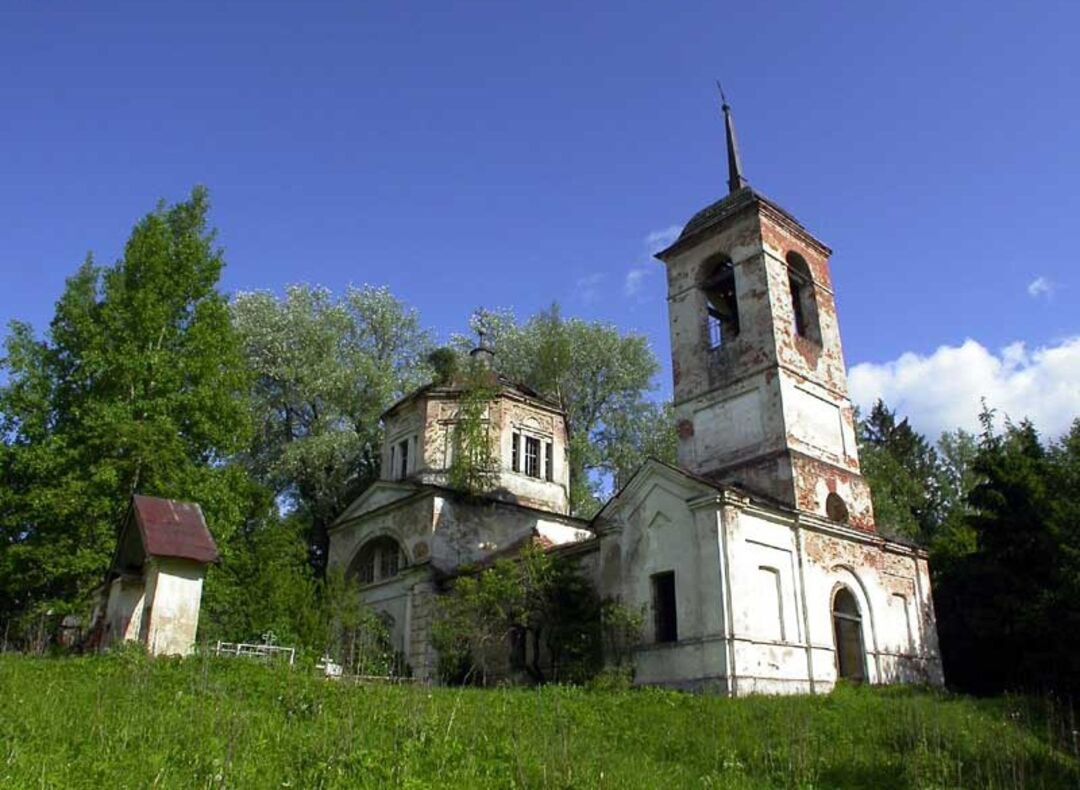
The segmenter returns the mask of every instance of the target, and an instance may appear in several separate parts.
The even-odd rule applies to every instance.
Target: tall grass
[[[303,670],[256,665],[233,659],[150,660],[130,655],[49,660],[0,655],[0,785],[7,787],[575,787],[1080,787],[1080,769],[1066,716],[1041,702],[1021,699],[976,700],[908,689],[842,689],[828,696],[730,700],[651,690],[604,692],[564,687],[488,690],[346,685],[319,680]]]

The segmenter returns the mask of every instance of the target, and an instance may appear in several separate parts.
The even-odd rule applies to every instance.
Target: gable
[[[131,515],[137,527],[145,553],[149,556],[180,558],[205,563],[215,562],[218,558],[217,549],[198,504],[135,494],[132,498]]]
[[[414,494],[420,490],[418,486],[408,483],[385,481],[376,481],[357,497],[333,523],[331,529],[342,525],[376,509]]]
[[[655,503],[664,498],[673,503],[677,502],[682,506],[691,499],[717,492],[714,487],[673,467],[650,458],[638,470],[627,484],[607,502],[595,518],[602,525],[615,526],[625,522],[632,514],[637,512],[647,500],[652,500],[654,504],[651,509],[657,511]]]

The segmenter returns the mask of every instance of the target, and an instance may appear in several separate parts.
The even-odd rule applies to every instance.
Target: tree
[[[351,286],[337,299],[328,290],[307,285],[288,287],[284,299],[265,292],[240,293],[232,304],[232,316],[248,364],[254,373],[250,395],[256,428],[254,441],[244,461],[252,474],[290,508],[301,508],[311,520],[310,540],[312,564],[321,575],[325,566],[328,526],[360,492],[378,477],[382,436],[380,414],[397,399],[427,379],[430,338],[416,314],[383,288]]]
[[[216,288],[224,262],[207,222],[209,203],[205,189],[195,188],[188,200],[169,206],[161,204],[135,226],[118,262],[101,268],[90,257],[68,281],[45,339],[38,339],[28,324],[12,323],[1,365],[8,378],[0,393],[0,603],[6,613],[72,609],[101,578],[113,547],[115,532],[134,492],[200,501],[217,541],[226,544],[233,531],[252,515],[260,499],[246,474],[226,461],[247,442],[250,428],[245,400],[246,369],[230,324],[226,301]]]
[[[967,522],[975,537],[975,548],[951,557],[935,580],[939,627],[947,674],[953,682],[972,691],[991,692],[1013,689],[1074,692],[1080,690],[1080,584],[1080,535],[1075,485],[1080,481],[1080,420],[1062,441],[1045,446],[1031,423],[1007,424],[1003,433],[994,431],[992,412],[982,414],[983,428],[972,470],[979,480],[970,493]]]
[[[443,680],[450,682],[487,684],[489,672],[507,653],[525,596],[516,566],[512,560],[503,559],[481,572],[461,575],[454,580],[448,593],[437,600],[432,632],[433,642],[439,654],[439,673]]]
[[[976,545],[975,533],[968,523],[972,510],[968,501],[969,495],[980,481],[975,469],[978,447],[977,437],[961,429],[942,433],[937,444],[938,458],[938,487],[941,505],[940,513],[941,521],[935,527],[931,543],[931,567],[936,572],[946,573],[953,558],[964,556],[974,550]]]
[[[610,414],[597,435],[602,454],[606,461],[605,468],[611,471],[615,488],[620,488],[628,482],[636,470],[650,457],[672,464],[676,462],[678,438],[675,425],[674,410],[671,403],[657,403],[649,401],[641,401],[622,410]]]
[[[363,603],[355,580],[348,579],[340,568],[333,568],[321,583],[320,598],[325,637],[324,653],[334,657],[344,670],[354,675],[407,676],[412,673],[404,655],[395,651],[392,642],[390,624],[385,617]]]
[[[496,561],[491,567],[456,577],[449,592],[439,600],[433,629],[434,643],[440,654],[441,674],[446,681],[487,683],[494,669],[505,667],[511,650],[517,649],[521,667],[535,683],[553,680],[583,680],[601,668],[601,605],[591,584],[572,563],[530,544],[517,556]],[[510,658],[512,669],[516,659]]]
[[[870,484],[873,497],[876,521],[883,532],[928,544],[941,522],[943,507],[938,454],[923,436],[912,429],[906,418],[898,421],[895,413],[878,399],[866,420],[860,421],[860,457],[862,472]]]
[[[499,473],[496,450],[498,437],[494,436],[489,411],[490,405],[499,393],[498,379],[491,369],[476,359],[471,358],[464,362],[454,361],[443,353],[450,349],[441,349],[434,355],[433,364],[437,364],[440,376],[453,375],[451,382],[462,389],[453,430],[453,451],[448,477],[451,487],[476,495],[488,492]]]
[[[308,522],[301,514],[280,515],[272,508],[265,518],[249,522],[236,531],[223,548],[226,560],[209,570],[200,623],[200,636],[207,641],[215,640],[257,642],[267,633],[273,633],[279,643],[322,651],[328,644],[329,621],[321,609],[320,589],[309,562],[306,539]]]
[[[651,452],[664,453],[662,460],[674,460],[674,429],[669,410],[648,400],[659,366],[644,334],[623,334],[613,325],[563,317],[557,304],[520,325],[511,313],[478,312],[473,319],[474,328],[483,328],[494,345],[496,369],[509,378],[526,385],[556,403],[566,413],[570,454],[571,502],[575,514],[589,516],[599,507],[599,495],[604,484],[626,476]],[[456,336],[454,345],[463,350],[472,344],[471,338]]]

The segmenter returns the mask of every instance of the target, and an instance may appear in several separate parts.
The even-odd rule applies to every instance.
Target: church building
[[[635,682],[729,694],[826,692],[841,678],[872,683],[914,682],[942,684],[926,551],[878,534],[869,489],[861,474],[829,265],[830,250],[784,209],[749,186],[743,175],[729,105],[723,103],[730,180],[728,194],[691,217],[675,242],[656,256],[666,267],[678,455],[677,465],[648,460],[589,522],[570,516],[565,415],[533,391],[500,378],[486,418],[499,467],[489,493],[477,499],[450,486],[454,431],[464,391],[434,383],[412,393],[386,412],[382,476],[331,527],[330,562],[358,581],[363,601],[382,613],[415,678],[435,680],[435,658],[430,637],[432,605],[439,581],[463,568],[536,542],[572,555],[602,595],[648,613],[641,641],[634,651]],[[491,351],[482,346],[473,353],[490,362]]]

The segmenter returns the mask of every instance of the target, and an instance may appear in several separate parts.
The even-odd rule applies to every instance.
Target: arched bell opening
[[[707,342],[710,349],[716,349],[732,342],[738,335],[740,331],[739,309],[736,288],[735,268],[730,258],[723,254],[711,257],[702,267],[700,285],[705,297],[708,332]]]

